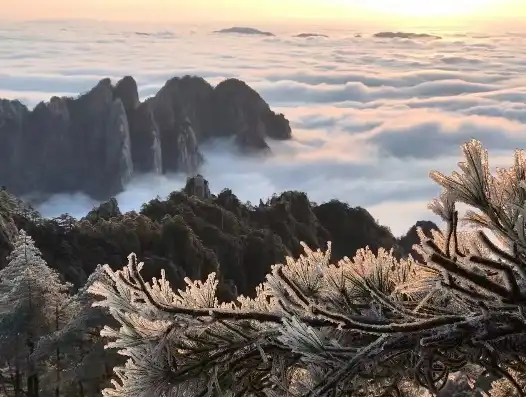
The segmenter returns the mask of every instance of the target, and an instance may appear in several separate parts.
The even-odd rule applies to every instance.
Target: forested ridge
[[[122,214],[114,198],[94,209],[79,221],[66,214],[53,219],[45,219],[23,202],[13,205],[8,217],[4,215],[4,223],[11,222],[18,229],[24,229],[35,241],[47,263],[61,274],[77,288],[83,285],[98,264],[109,264],[118,268],[132,251],[145,261],[146,278],[157,277],[164,268],[168,279],[176,285],[182,285],[184,277],[203,280],[212,270],[221,274],[221,284],[230,299],[233,292],[228,289],[234,286],[239,294],[251,294],[270,269],[271,264],[283,261],[286,255],[298,256],[302,251],[300,240],[315,248],[323,248],[330,239],[333,243],[333,260],[354,255],[357,250],[368,245],[375,251],[382,247],[393,250],[398,257],[407,255],[418,240],[413,228],[407,236],[397,239],[387,227],[379,225],[365,209],[334,200],[319,205],[310,202],[306,193],[291,191],[276,195],[256,205],[241,202],[230,189],[225,189],[216,195],[210,193],[207,181],[200,176],[189,179],[184,189],[172,193],[165,199],[157,198],[143,205],[141,211]],[[10,250],[8,241],[6,237],[0,243],[0,265],[5,265],[5,259]],[[16,198],[6,190],[0,192],[4,202],[16,202]],[[418,223],[428,230],[437,226],[430,222]]]
[[[102,339],[96,335],[111,318],[99,309],[90,308],[93,298],[88,298],[85,291],[91,282],[89,278],[100,264],[108,264],[116,269],[120,268],[131,251],[137,253],[145,263],[143,271],[146,278],[159,277],[162,268],[171,284],[183,288],[185,278],[205,280],[212,271],[219,277],[218,297],[226,302],[242,294],[253,296],[256,286],[262,282],[274,263],[282,262],[287,255],[298,256],[302,251],[301,240],[316,248],[325,247],[328,241],[333,241],[333,257],[337,260],[347,255],[353,256],[360,247],[368,245],[374,250],[383,247],[391,248],[398,257],[407,256],[417,239],[414,228],[401,239],[395,238],[387,227],[379,225],[365,209],[334,200],[318,205],[309,201],[306,193],[291,191],[276,195],[255,206],[250,203],[242,203],[231,190],[225,189],[216,195],[210,193],[207,180],[198,176],[188,180],[183,190],[174,192],[165,199],[157,198],[143,205],[141,211],[122,214],[114,198],[93,209],[83,219],[75,219],[67,214],[51,219],[41,217],[38,212],[5,189],[0,191],[0,244],[2,269],[8,265],[19,229],[25,232],[23,241],[31,241],[47,266],[55,270],[63,282],[69,283],[68,288],[60,287],[64,300],[72,299],[84,302],[75,310],[88,310],[93,316],[67,333],[67,338],[84,338],[83,332],[89,332],[90,343],[83,342],[87,373],[71,375],[64,383],[68,394],[98,395],[112,373],[113,366],[120,358],[113,352],[104,352]],[[54,332],[54,325],[41,335],[49,355],[49,335]],[[29,393],[27,381],[20,381],[20,392]],[[12,387],[11,368],[3,381]],[[81,357],[73,356],[69,365],[77,365]],[[40,394],[55,392],[53,388],[40,390]],[[430,223],[423,223],[429,229],[436,226]],[[104,356],[105,366],[97,366]],[[73,311],[69,314],[75,318],[80,313]],[[4,320],[7,330],[11,329],[8,320]]]
[[[190,179],[183,190],[145,204],[139,213],[121,214],[114,198],[78,220],[65,215],[56,219],[43,219],[38,213],[6,191],[1,191],[0,218],[0,248],[5,259],[0,272],[0,349],[3,362],[0,392],[6,395],[107,396],[326,396],[520,396],[524,395],[524,285],[526,166],[523,152],[517,151],[513,168],[490,174],[486,153],[477,140],[463,145],[465,160],[450,178],[435,171],[430,176],[445,189],[429,206],[448,226],[442,232],[431,223],[421,222],[399,240],[361,208],[353,208],[336,200],[317,205],[301,192],[284,192],[256,205],[241,203],[229,189],[213,196],[201,175]],[[463,220],[480,230],[460,229],[457,201],[473,208]]]

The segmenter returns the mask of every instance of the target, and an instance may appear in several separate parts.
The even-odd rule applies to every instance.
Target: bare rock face
[[[114,98],[120,99],[124,107],[126,113],[130,138],[131,152],[132,163],[136,171],[142,173],[149,173],[162,174],[162,161],[161,144],[159,130],[149,105],[141,103],[139,99],[138,89],[136,81],[130,76],[126,76],[117,83],[113,91]]]
[[[131,76],[126,76],[114,85],[107,79],[103,79],[89,91],[75,98],[53,97],[47,102],[41,102],[32,111],[18,101],[0,100],[0,185],[5,185],[16,195],[82,192],[100,200],[106,200],[123,190],[134,174],[178,172],[196,175],[204,160],[199,148],[200,143],[212,138],[233,137],[242,151],[269,151],[266,139],[291,139],[290,123],[283,115],[274,113],[258,93],[238,79],[227,79],[214,88],[202,78],[191,76],[170,79],[156,95],[142,102],[139,98],[137,83]]]
[[[211,197],[211,193],[209,187],[209,182],[201,175],[199,174],[194,177],[190,177],[188,178],[185,186],[184,191],[188,196],[193,196],[197,197],[202,200],[207,199]]]
[[[136,82],[134,78],[130,76],[124,76],[115,86],[113,92],[114,98],[120,98],[128,115],[139,106],[140,102],[138,92],[138,87]]]
[[[85,219],[92,223],[97,223],[100,219],[107,220],[122,215],[116,199],[113,197],[107,201],[101,204],[97,207],[92,209],[87,215]]]
[[[2,166],[7,175],[2,174],[0,182],[16,194],[26,194],[32,192],[49,193],[83,191],[97,198],[121,191],[133,173],[133,166],[131,161],[129,133],[127,119],[121,99],[113,100],[113,88],[108,78],[99,82],[92,90],[76,99],[52,97],[49,102],[39,104],[31,111],[18,102],[1,101],[0,124],[4,126],[0,131],[0,147],[7,148],[11,154],[2,159]]]
[[[109,79],[102,79],[92,90],[76,99],[67,99],[69,112],[68,133],[68,140],[73,156],[68,162],[75,170],[74,174],[76,179],[75,190],[86,192],[95,198],[104,199],[108,194],[112,195],[120,192],[133,171],[125,168],[131,164],[123,158],[121,166],[121,157],[129,157],[128,150],[129,133],[125,111],[121,101],[114,101],[113,94],[113,88]],[[36,122],[35,126],[36,130],[40,124]]]
[[[260,95],[245,83],[237,79],[227,79],[219,84],[214,90],[213,107],[216,124],[215,135],[220,136],[234,135],[239,145],[249,149],[269,149],[264,138],[269,137],[275,139],[291,139],[291,129],[289,123],[282,114],[274,113]]]
[[[178,169],[181,170],[190,175],[194,175],[196,173],[203,161],[203,157],[199,151],[195,132],[189,119],[185,118],[182,124],[181,132],[178,137],[178,144],[177,146],[179,151],[178,156],[179,161],[178,165]]]
[[[0,184],[5,184],[13,179],[12,174],[17,171],[17,167],[22,161],[22,153],[18,153],[18,149],[21,145],[22,135],[23,134],[25,121],[29,113],[28,109],[24,105],[18,101],[13,101],[0,99]]]
[[[105,167],[106,175],[108,175],[108,191],[112,191],[116,186],[120,192],[130,180],[133,174],[133,166],[131,150],[131,144],[128,121],[123,103],[120,99],[116,99],[111,105],[106,128],[107,135],[105,138],[106,143],[105,145],[106,151],[105,156],[106,162]]]
[[[161,139],[159,130],[151,109],[148,103],[141,103],[132,111],[128,115],[128,120],[131,144],[131,153],[135,171],[139,173],[147,173],[162,174],[163,170],[162,158]]]
[[[186,77],[182,79],[176,77],[168,81],[154,97],[147,100],[158,127],[161,144],[162,167],[164,172],[170,172],[183,171],[190,174],[194,174],[203,162],[203,158],[198,148],[198,142],[195,129],[193,127],[194,122],[198,127],[202,124],[206,123],[206,119],[201,112],[208,105],[210,94],[213,89],[202,78]]]
[[[176,79],[172,79],[172,82],[177,80],[177,93],[179,96],[178,102],[183,116],[183,121],[189,121],[196,135],[198,142],[203,142],[210,137],[214,135],[213,132],[215,121],[212,117],[212,100],[214,89],[209,83],[202,78],[194,76],[186,76]]]

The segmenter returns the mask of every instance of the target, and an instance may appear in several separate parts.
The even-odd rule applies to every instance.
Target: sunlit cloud
[[[284,113],[291,121],[294,139],[287,142],[269,142],[274,155],[268,158],[238,157],[226,141],[203,146],[206,162],[202,170],[215,194],[228,186],[243,200],[255,203],[277,192],[293,189],[307,192],[313,201],[321,202],[336,198],[368,208],[375,217],[401,235],[418,219],[435,219],[425,206],[441,190],[428,178],[429,170],[436,169],[450,173],[460,159],[460,146],[466,139],[477,138],[496,156],[495,165],[507,164],[514,148],[526,146],[526,66],[521,60],[526,57],[526,35],[516,32],[507,34],[446,29],[438,31],[443,40],[374,39],[375,30],[360,30],[362,37],[355,37],[355,31],[310,26],[309,31],[327,34],[327,38],[301,39],[292,36],[306,29],[275,27],[276,38],[215,36],[209,26],[188,27],[145,25],[76,23],[65,24],[9,24],[1,25],[0,68],[0,97],[17,98],[31,106],[54,95],[74,95],[87,90],[103,77],[119,78],[130,73],[136,78],[142,99],[155,93],[169,77],[191,74],[202,76],[214,84],[228,77],[239,77],[254,87],[275,110]],[[117,197],[123,210],[139,209],[141,204],[157,195],[164,196],[185,184],[185,175],[139,176]],[[65,212],[82,217],[96,202],[81,195],[54,196],[40,208],[45,214],[52,216]]]

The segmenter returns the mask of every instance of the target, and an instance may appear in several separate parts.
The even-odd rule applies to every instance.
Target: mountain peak
[[[48,194],[82,192],[102,201],[121,192],[133,174],[179,172],[195,175],[204,161],[199,146],[208,139],[233,136],[240,149],[247,152],[269,150],[266,139],[291,139],[290,123],[283,115],[274,113],[260,95],[247,84],[237,79],[228,79],[214,87],[199,76],[173,77],[156,94],[142,103],[139,98],[137,82],[132,76],[125,76],[113,86],[109,78],[102,79],[89,91],[75,98],[53,96],[47,104],[43,102],[31,110],[18,101],[0,100],[0,185],[6,185],[14,194],[23,195],[34,193]]]

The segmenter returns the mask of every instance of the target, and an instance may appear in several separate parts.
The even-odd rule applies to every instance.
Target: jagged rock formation
[[[442,37],[434,35],[423,33],[400,32],[380,32],[375,34],[374,33],[374,37],[379,38],[393,38],[414,39],[442,39]]]
[[[18,101],[0,100],[0,185],[5,185],[17,195],[36,193],[48,194],[80,191],[103,201],[121,192],[134,174],[147,173],[184,172],[194,176],[204,160],[199,150],[199,144],[211,138],[232,136],[243,151],[268,150],[265,138],[289,139],[291,135],[290,124],[283,115],[273,113],[267,103],[248,85],[236,79],[225,80],[215,88],[201,78],[189,76],[169,80],[156,95],[142,102],[139,98],[136,80],[127,75],[114,86],[109,79],[103,79],[90,91],[76,98],[54,97],[30,110]]]
[[[85,219],[92,223],[96,223],[99,219],[108,220],[115,217],[122,215],[116,199],[112,197],[111,199],[105,202],[100,204],[98,207],[94,208],[86,215]]]
[[[185,186],[183,190],[188,196],[194,196],[202,200],[206,200],[212,196],[210,191],[208,181],[201,175],[199,174],[194,177],[188,178]]]
[[[269,150],[264,138],[269,137],[278,140],[291,139],[291,128],[283,114],[277,114],[272,111],[269,106],[256,91],[252,90],[246,83],[237,79],[228,79],[217,85],[214,91],[213,100],[213,118],[216,122],[215,133],[220,136],[229,136],[232,126],[236,126],[236,141],[240,147],[259,150]],[[249,102],[250,106],[246,106]]]
[[[126,76],[116,84],[114,91],[114,97],[118,98],[122,101],[128,121],[130,138],[133,143],[131,147],[131,156],[135,172],[153,172],[157,174],[161,174],[163,169],[162,165],[161,140],[157,123],[153,116],[152,110],[148,104],[140,102],[138,92],[137,82],[131,76]]]
[[[215,33],[230,34],[240,34],[251,35],[272,36],[276,36],[273,33],[259,30],[254,28],[246,27],[230,27],[232,28],[227,28],[216,31],[213,32]]]
[[[381,247],[394,250],[396,257],[407,256],[418,239],[415,233],[410,233],[399,240],[386,227],[379,225],[364,208],[355,208],[336,200],[319,205],[311,203],[305,193],[291,191],[276,195],[255,207],[243,204],[228,188],[216,195],[210,193],[207,180],[200,176],[189,178],[184,190],[170,194],[166,200],[154,199],[144,205],[140,212],[121,213],[116,200],[112,199],[92,211],[79,222],[67,215],[51,220],[42,220],[21,210],[6,216],[12,227],[23,228],[33,237],[47,262],[58,270],[69,281],[80,287],[97,265],[106,263],[115,268],[122,267],[129,253],[134,252],[145,262],[144,275],[147,279],[159,276],[161,269],[165,268],[168,279],[176,287],[182,287],[184,277],[203,279],[212,271],[219,275],[221,296],[228,300],[238,294],[251,294],[269,271],[272,264],[282,263],[286,255],[298,256],[303,250],[299,242],[304,241],[311,247],[325,249],[327,241],[333,241],[333,262],[346,256],[353,257],[358,249],[368,246],[375,252]],[[0,223],[0,267],[4,264],[9,242]]]
[[[90,92],[76,99],[52,97],[48,103],[39,103],[32,112],[19,102],[2,100],[0,104],[0,147],[8,149],[7,156],[0,156],[0,184],[8,186],[10,190],[17,193],[71,191],[81,190],[91,192],[96,196],[106,191],[121,191],[133,173],[130,149],[130,139],[128,125],[121,99],[113,99],[113,89],[109,79],[103,79]]]

